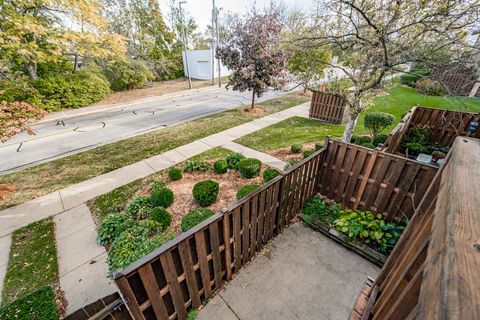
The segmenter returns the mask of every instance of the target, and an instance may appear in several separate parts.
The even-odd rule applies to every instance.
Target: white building
[[[212,50],[187,50],[188,57],[189,69],[191,78],[196,79],[204,80],[208,80],[212,78]],[[221,76],[229,75],[232,72],[224,66],[221,65]],[[184,69],[184,73],[187,78],[187,69],[185,57],[185,50],[182,53]],[[218,77],[218,64],[215,58],[215,72],[214,70],[215,77]]]

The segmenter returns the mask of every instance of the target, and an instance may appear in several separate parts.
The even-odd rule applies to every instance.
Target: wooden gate
[[[343,98],[334,94],[327,93],[318,91],[313,91],[313,94],[310,107],[309,118],[315,119],[327,122],[334,124],[341,124],[344,116],[345,108],[346,104]]]

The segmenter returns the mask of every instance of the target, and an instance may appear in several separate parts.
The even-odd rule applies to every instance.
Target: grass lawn
[[[13,233],[12,244],[5,281],[2,294],[2,303],[10,302],[45,286],[50,286],[58,282],[58,268],[54,229],[54,222],[50,219],[45,219],[17,230]]]
[[[57,308],[55,301],[55,294],[53,289],[49,286],[45,286],[28,294],[12,302],[6,304],[0,307],[0,319],[5,320],[30,320],[34,319],[49,320],[55,320],[59,319]]]
[[[6,175],[0,176],[0,185],[15,185],[15,190],[11,195],[0,200],[0,210],[32,199],[111,171],[127,165],[158,154],[210,135],[244,123],[260,117],[292,107],[309,100],[309,98],[296,94],[290,94],[257,104],[257,106],[264,108],[266,112],[259,114],[242,112],[244,107],[231,110],[138,136],[123,140],[70,156]]]
[[[344,129],[344,125],[334,125],[300,117],[294,117],[245,136],[235,141],[241,144],[258,150],[263,151],[281,148],[289,146],[294,143],[320,142],[324,140],[326,136],[341,137]],[[380,111],[390,113],[395,116],[395,124],[385,130],[386,133],[390,132],[397,124],[401,119],[404,113],[408,112],[414,105],[470,112],[480,112],[480,98],[443,97],[425,96],[416,92],[414,89],[401,86],[396,86],[387,90],[388,95],[376,98],[373,105],[364,113],[360,116],[355,131],[356,135],[369,133],[364,127],[364,117],[366,113]]]

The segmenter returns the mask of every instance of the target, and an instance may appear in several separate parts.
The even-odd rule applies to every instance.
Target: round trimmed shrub
[[[290,149],[293,154],[297,154],[301,152],[302,152],[303,146],[300,144],[292,144]]]
[[[265,183],[270,181],[279,175],[281,173],[277,170],[272,168],[268,168],[264,170],[263,175],[263,179]]]
[[[317,151],[323,148],[323,145],[320,143],[315,143],[315,151]],[[353,140],[353,135],[352,138]]]
[[[226,159],[228,166],[231,169],[237,169],[237,166],[240,161],[246,158],[245,157],[245,156],[240,153],[234,153],[227,156]]]
[[[355,140],[355,144],[360,145],[364,144],[365,143],[371,143],[372,141],[371,137],[367,136],[357,136]]]
[[[167,208],[172,204],[174,200],[174,196],[173,192],[169,189],[165,187],[164,188],[156,189],[151,191],[151,197],[150,195],[151,202],[154,207],[160,207]]]
[[[214,172],[217,174],[222,174],[227,172],[228,170],[228,164],[226,160],[216,160],[214,164]]]
[[[305,150],[303,153],[303,155],[304,159],[308,158],[310,156],[314,153],[315,153],[315,150]]]
[[[201,181],[195,184],[192,191],[193,196],[195,201],[199,206],[204,207],[208,206],[216,201],[219,191],[219,183],[215,181],[211,180],[204,180],[206,181]]]
[[[198,209],[191,211],[184,216],[181,221],[181,230],[184,232],[192,228],[198,224],[215,214],[212,210],[203,208],[204,209]]]
[[[383,131],[387,127],[393,124],[396,118],[391,114],[383,112],[374,112],[366,115],[364,120],[364,124],[365,128],[369,129],[372,137],[375,137]]]
[[[132,200],[127,209],[128,214],[137,215],[142,209],[150,207],[151,203],[149,197],[145,196],[139,196]]]
[[[152,209],[151,209],[149,213],[149,218],[154,221],[162,225],[162,230],[164,230],[169,227],[172,221],[172,217],[171,215],[165,208],[161,207],[156,207]]]
[[[168,174],[169,178],[173,181],[175,181],[179,180],[183,178],[183,171],[181,169],[177,168],[171,168],[170,170],[169,168]]]
[[[360,146],[372,149],[375,149],[375,146],[371,143],[365,142],[367,143],[364,143],[360,144]]]
[[[238,201],[250,193],[258,189],[261,186],[258,184],[249,184],[251,185],[246,185],[240,188],[237,192],[236,197]]]
[[[384,134],[379,134],[372,140],[372,144],[376,147],[380,144],[381,144],[385,143],[386,139],[387,139],[388,135]]]
[[[261,166],[261,161],[257,159],[251,158],[247,158],[242,160],[237,164],[237,166],[242,176],[243,177],[248,179],[253,178],[259,175]]]

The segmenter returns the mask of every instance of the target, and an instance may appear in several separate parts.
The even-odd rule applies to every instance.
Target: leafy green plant
[[[425,78],[420,80],[416,82],[415,87],[417,92],[428,95],[433,96],[441,96],[445,95],[446,91],[444,87],[440,82],[433,80],[429,78]]]
[[[384,144],[388,137],[388,135],[384,134],[379,134],[372,140],[372,144],[376,147],[380,144]]]
[[[374,113],[369,113],[365,116],[364,123],[365,128],[369,129],[372,138],[374,139],[379,134],[387,127],[393,124],[396,118],[391,114],[383,112],[372,112]]]
[[[303,155],[304,159],[308,158],[310,156],[315,153],[315,150],[305,150],[303,153]]]
[[[148,216],[150,219],[160,224],[162,229],[163,230],[167,229],[170,225],[172,221],[172,217],[170,213],[164,208],[162,207],[155,207],[150,210]]]
[[[181,221],[181,230],[184,232],[192,228],[203,221],[210,217],[214,215],[213,211],[209,209],[201,208],[203,209],[198,209],[191,211],[184,216]]]
[[[50,320],[58,320],[59,318],[57,311],[57,306],[55,301],[56,297],[52,287],[48,286],[44,286],[36,290],[0,307],[0,319],[5,320],[29,320],[33,319]]]
[[[403,145],[409,150],[409,154],[416,155],[420,153],[427,152],[428,148],[427,144],[428,142],[429,130],[426,128],[418,127],[414,127],[409,130],[406,135],[403,141]]]
[[[239,200],[241,199],[250,193],[260,188],[260,185],[256,184],[250,184],[242,187],[238,190],[236,196],[237,200]]]
[[[360,145],[364,144],[365,143],[371,143],[372,141],[371,137],[367,136],[357,136],[355,139],[355,144]]]
[[[228,170],[228,164],[226,160],[218,160],[214,162],[214,172],[217,174],[222,174],[227,172]]]
[[[317,151],[323,148],[323,144],[319,143],[315,143],[315,151]]]
[[[292,144],[290,149],[292,154],[297,154],[301,152],[302,152],[303,148],[304,147],[300,144]]]
[[[208,206],[215,202],[217,198],[219,191],[219,183],[215,181],[211,180],[205,180],[199,182],[195,184],[192,191],[193,197],[195,201],[199,206],[204,207]]]
[[[226,159],[228,166],[231,169],[237,169],[237,165],[241,160],[245,159],[245,156],[240,153],[234,153],[227,156]]]
[[[101,245],[105,245],[113,243],[116,238],[124,231],[129,228],[134,224],[134,220],[129,217],[124,213],[116,213],[108,216],[102,221],[98,229],[97,241]]]
[[[184,170],[184,172],[204,171],[208,171],[211,167],[211,166],[208,162],[204,161],[196,160],[187,160],[186,163]]]
[[[392,251],[399,239],[401,235],[404,231],[407,224],[409,220],[406,218],[403,219],[401,224],[396,224],[392,222],[388,222],[383,226],[381,228],[384,233],[384,240],[380,242],[378,250],[383,254],[388,255]]]
[[[115,91],[128,90],[141,87],[147,82],[155,79],[154,75],[143,62],[137,61],[118,60],[108,64],[105,70],[105,74],[110,82],[111,89]]]
[[[261,166],[261,161],[257,159],[251,158],[247,158],[242,160],[237,164],[238,169],[243,177],[247,179],[253,178],[259,175]]]
[[[313,216],[319,220],[324,223],[331,224],[338,216],[338,212],[340,209],[339,205],[328,206],[325,200],[324,200],[318,196],[315,196],[306,202],[302,210],[304,217],[305,222],[309,224],[311,223]]]
[[[128,205],[127,210],[128,213],[133,215],[137,215],[141,209],[150,207],[151,206],[151,202],[149,197],[145,196],[139,196],[135,198],[134,198],[130,204]]]
[[[270,181],[279,175],[281,173],[277,170],[272,168],[268,168],[264,170],[263,175],[263,179],[265,183]]]
[[[153,206],[156,207],[160,207],[167,208],[173,203],[174,199],[174,196],[173,191],[165,187],[164,188],[152,190],[151,191],[150,199]]]
[[[195,310],[193,309],[189,311],[187,315],[187,320],[195,320],[198,314],[199,313]]]
[[[167,182],[166,184],[165,180],[157,180],[153,182],[150,190],[151,194],[153,192],[159,191],[157,190],[163,189],[167,186]]]
[[[361,144],[360,145],[360,146],[372,149],[375,149],[375,146],[371,143],[363,143]]]
[[[422,68],[418,68],[414,67],[416,68],[412,68],[410,72],[402,75],[400,78],[400,83],[403,84],[407,85],[413,88],[414,88],[417,81],[424,78],[428,77],[431,71],[431,70],[426,69]]]
[[[294,166],[300,162],[300,160],[296,159],[290,159],[287,163],[284,168],[284,170],[286,170]]]
[[[181,169],[177,168],[171,168],[170,170],[169,168],[168,174],[169,178],[173,181],[175,181],[179,180],[183,178],[183,171]]]

